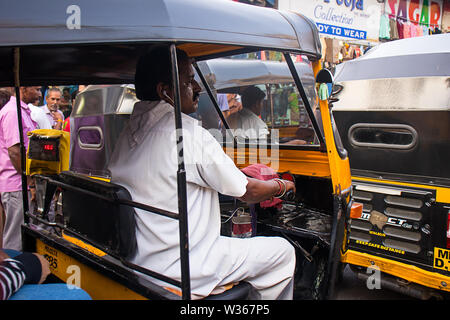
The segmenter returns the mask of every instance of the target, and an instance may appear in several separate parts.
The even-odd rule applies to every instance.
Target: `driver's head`
[[[135,86],[137,98],[141,100],[153,101],[164,100],[173,105],[174,97],[174,91],[172,85],[170,52],[168,46],[160,46],[141,56],[137,64],[135,76]],[[183,113],[189,114],[197,110],[199,94],[202,89],[194,79],[195,73],[190,59],[184,50],[177,49],[177,60],[179,73],[181,109]]]
[[[242,103],[243,107],[249,109],[255,113],[255,114],[260,115],[262,111],[263,105],[264,100],[266,95],[265,94],[262,90],[255,86],[249,86],[243,91],[242,96]]]

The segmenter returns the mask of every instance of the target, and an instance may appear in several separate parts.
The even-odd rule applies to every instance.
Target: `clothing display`
[[[399,39],[399,36],[397,24],[396,20],[392,18],[389,19],[390,33],[390,38],[391,40],[395,40]]]
[[[418,35],[417,28],[416,24],[410,24],[410,37],[417,37]]]
[[[385,15],[381,15],[380,20],[380,29],[379,34],[380,32],[379,38],[384,39],[390,39],[390,25],[388,16],[384,14]]]
[[[399,39],[403,39],[404,37],[404,22],[402,20],[398,19],[397,20],[397,26],[399,37]]]
[[[433,25],[429,26],[420,22],[408,20],[402,17],[397,17],[393,15],[382,14],[380,17],[380,24],[379,39],[388,40],[394,40],[415,37],[427,35],[438,34],[442,32],[437,25]]]

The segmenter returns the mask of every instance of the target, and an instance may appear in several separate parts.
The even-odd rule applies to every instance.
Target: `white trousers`
[[[219,286],[224,285],[238,281],[245,281],[251,284],[256,291],[250,298],[256,300],[256,299],[269,300],[289,300],[293,299],[294,277],[296,259],[294,247],[286,240],[280,237],[257,237],[242,239],[221,237],[221,240],[236,242],[231,246],[237,249],[236,255],[231,255],[237,257],[227,272],[229,274],[224,277]]]

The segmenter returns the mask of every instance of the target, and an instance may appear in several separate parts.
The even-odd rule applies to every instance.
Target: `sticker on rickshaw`
[[[45,244],[40,241],[37,241],[37,252],[41,254],[48,260],[50,269],[56,271],[58,268],[58,251],[55,249]]]
[[[76,261],[63,253],[50,246],[45,244],[41,241],[37,239],[36,246],[37,252],[42,255],[48,260],[50,269],[52,273],[61,279],[65,281],[73,272],[74,267],[73,266],[77,264]]]
[[[443,270],[450,271],[450,250],[435,247],[434,250],[434,260],[433,267],[437,269],[441,269]]]

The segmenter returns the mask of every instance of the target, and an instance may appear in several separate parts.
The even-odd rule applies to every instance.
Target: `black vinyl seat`
[[[134,257],[137,248],[136,237],[136,229],[135,212],[133,207],[125,205],[119,205],[117,200],[131,200],[131,196],[127,189],[119,185],[90,178],[69,172],[64,172],[60,174],[60,181],[72,186],[92,193],[92,195],[72,190],[67,190],[63,196],[63,215],[67,228],[82,235],[101,247],[105,247],[111,255],[128,260]]]

